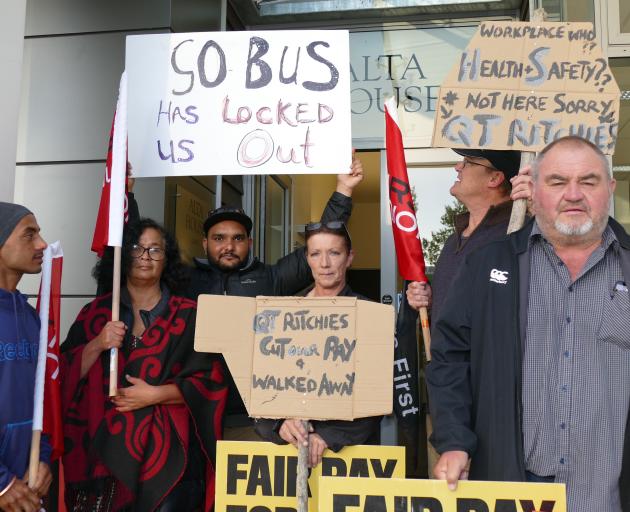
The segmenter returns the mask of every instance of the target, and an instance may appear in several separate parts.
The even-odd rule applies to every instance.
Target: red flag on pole
[[[57,253],[53,248],[53,256],[51,278],[51,286],[48,345],[46,369],[46,385],[44,389],[44,415],[43,432],[49,436],[52,448],[51,461],[59,458],[63,453],[64,448],[63,431],[61,412],[60,371],[59,355],[60,351],[60,318],[61,296],[61,284],[63,261],[63,253],[60,246]]]
[[[401,131],[399,125],[395,100],[393,97],[385,102],[386,134],[386,148],[389,183],[390,208],[396,253],[400,275],[406,280],[412,281],[427,282],[424,261],[411,189],[409,183]]]
[[[60,325],[61,283],[63,260],[63,253],[59,242],[54,242],[45,250],[51,254],[45,254],[45,258],[51,258],[50,265],[42,274],[42,281],[37,303],[37,307],[42,322],[47,322],[47,329],[42,329],[43,337],[40,337],[40,344],[46,345],[45,370],[38,369],[36,399],[33,426],[34,430],[41,430],[48,435],[52,449],[51,460],[55,460],[61,456],[64,448],[61,409],[59,347]],[[42,309],[48,307],[47,315]],[[38,387],[43,385],[43,390]]]
[[[110,132],[104,179],[102,189],[100,202],[95,226],[91,250],[102,256],[106,246],[121,246],[123,225],[126,220],[127,204],[126,142],[127,136],[126,131],[126,76],[124,72],[121,79],[119,99]]]

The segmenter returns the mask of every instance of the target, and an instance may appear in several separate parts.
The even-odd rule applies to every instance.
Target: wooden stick
[[[522,228],[524,224],[527,211],[527,199],[516,199],[513,203],[510,219],[507,230],[507,235]],[[536,153],[530,152],[522,152],[521,157],[520,168],[531,164],[535,158]]]
[[[425,351],[427,361],[431,361],[431,351],[430,353],[431,346],[431,342],[430,327],[427,307],[421,307],[419,311],[420,313],[420,319]]]
[[[112,321],[119,321],[120,297],[121,267],[121,247],[114,247],[114,269],[112,293]],[[109,388],[109,397],[116,396],[117,392],[118,366],[118,348],[110,348],[110,355]]]
[[[29,462],[28,484],[31,489],[34,487],[36,480],[38,471],[40,452],[40,446],[42,430],[32,430],[32,437]]]
[[[509,234],[522,228],[524,224],[527,210],[527,201],[524,199],[519,199],[513,202],[512,210],[507,232]],[[548,15],[544,8],[538,8],[532,14],[530,20],[532,22],[543,22],[547,20]],[[520,168],[531,164],[535,158],[536,153],[532,152],[522,152],[521,157]]]
[[[298,451],[296,490],[298,505],[297,512],[308,512],[308,468],[309,446],[300,445]],[[302,420],[302,424],[307,434],[307,440],[310,427],[308,420]]]

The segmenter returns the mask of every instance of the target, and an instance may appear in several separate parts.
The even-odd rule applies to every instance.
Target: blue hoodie
[[[27,298],[18,291],[12,293],[0,288],[0,492],[10,483],[14,476],[22,478],[27,470],[31,440],[35,375],[37,360],[40,321],[35,309],[27,303]],[[50,446],[46,439],[42,439],[40,460],[49,463],[50,453]]]

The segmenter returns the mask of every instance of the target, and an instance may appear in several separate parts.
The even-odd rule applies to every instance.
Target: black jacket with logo
[[[435,266],[435,270],[431,282],[433,295],[431,309],[431,314],[434,319],[438,317],[456,273],[467,255],[490,242],[504,237],[507,231],[513,201],[509,200],[490,207],[481,222],[469,236],[464,238],[462,234],[469,224],[469,212],[458,215],[454,221],[455,232],[446,241]]]
[[[439,317],[434,319],[431,350],[432,358],[426,373],[433,425],[432,443],[439,453],[454,450],[466,451],[471,457],[470,478],[474,480],[525,481],[525,469],[522,430],[522,340],[528,287],[528,240],[533,224],[531,220],[522,230],[491,243],[467,256],[449,292]],[[623,461],[619,485],[623,512],[630,512],[630,422],[626,422]],[[616,221],[608,219],[620,245],[620,262],[626,282],[630,282],[630,237]]]

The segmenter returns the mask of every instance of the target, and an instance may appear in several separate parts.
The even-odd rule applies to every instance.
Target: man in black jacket
[[[241,209],[226,207],[211,211],[205,221],[203,245],[208,259],[195,259],[195,267],[191,271],[191,278],[186,295],[195,300],[201,294],[215,294],[252,297],[259,295],[274,296],[294,295],[312,283],[312,275],[306,259],[304,249],[300,248],[272,264],[263,263],[253,256],[251,249],[253,241],[251,237],[252,221]],[[354,156],[350,174],[338,174],[336,191],[331,196],[322,215],[322,221],[340,220],[346,223],[351,215],[353,190],[363,178],[363,169],[360,160]],[[226,408],[225,439],[259,440],[253,429],[253,422],[248,418],[245,407],[231,376],[228,374],[230,390]]]
[[[263,263],[253,256],[251,249],[253,242],[251,237],[252,221],[240,208],[225,207],[210,211],[204,225],[204,237],[202,243],[208,259],[196,258],[187,295],[195,301],[200,294],[218,294],[253,297],[260,295],[276,296],[293,295],[310,284],[313,279],[302,247],[272,264]],[[322,215],[322,221],[339,220],[346,222],[350,216],[352,208],[351,198],[353,190],[363,178],[363,169],[360,161],[356,156],[353,160],[351,174],[338,174],[336,191],[331,196]]]
[[[410,306],[417,310],[421,307],[431,307],[432,318],[437,318],[457,270],[467,255],[477,248],[505,236],[510,217],[513,199],[530,199],[530,179],[527,168],[519,176],[520,152],[477,149],[453,149],[464,158],[456,164],[457,178],[450,190],[451,194],[466,207],[467,211],[455,217],[454,222],[455,231],[446,241],[436,263],[431,284],[414,282],[410,283],[406,293]]]
[[[567,484],[568,511],[630,512],[630,301],[626,283],[630,283],[630,237],[608,214],[615,183],[606,158],[594,144],[577,137],[564,137],[543,150],[532,167],[534,219],[521,230],[472,253],[465,259],[433,330],[432,361],[426,370],[434,431],[431,441],[441,455],[433,474],[455,488],[459,478],[486,480],[562,482]]]

